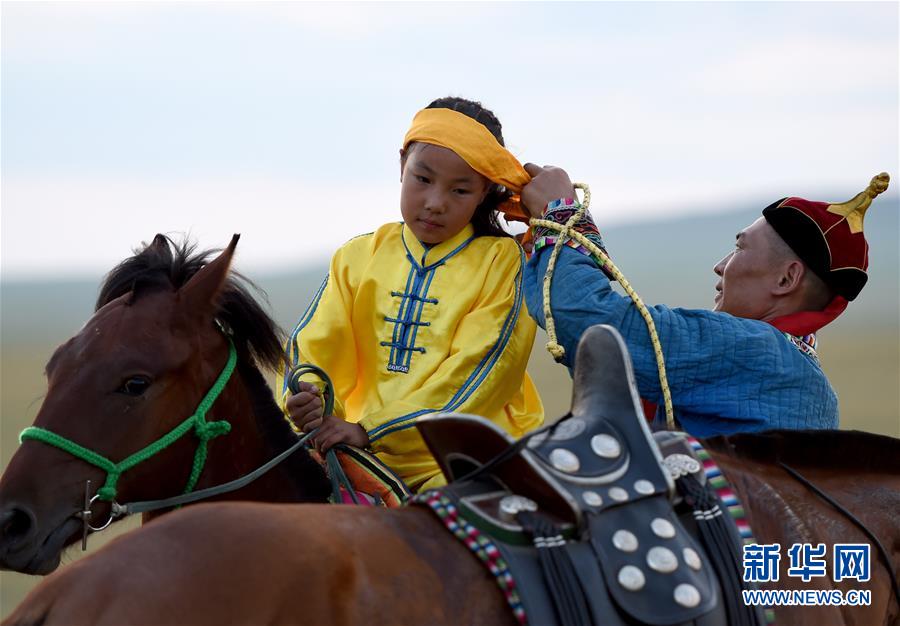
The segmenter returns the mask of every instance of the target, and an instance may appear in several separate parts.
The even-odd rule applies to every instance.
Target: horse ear
[[[232,240],[219,256],[202,268],[178,291],[178,295],[182,309],[188,313],[204,315],[212,313],[215,309],[217,298],[228,277],[230,266],[240,234],[234,234]]]
[[[169,250],[169,238],[159,232],[153,239],[151,243],[145,247],[148,248],[158,250]]]

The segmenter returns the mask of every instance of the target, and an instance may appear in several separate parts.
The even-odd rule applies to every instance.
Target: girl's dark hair
[[[499,222],[497,208],[514,194],[501,185],[492,183],[484,200],[476,209],[471,221],[474,228],[475,236],[504,236],[512,236],[504,230]],[[443,97],[433,101],[425,108],[444,108],[454,110],[471,118],[485,126],[494,136],[502,147],[506,145],[502,136],[502,126],[493,112],[487,109],[479,102],[457,97]]]

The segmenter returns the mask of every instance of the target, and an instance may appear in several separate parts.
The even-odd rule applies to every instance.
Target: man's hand
[[[314,444],[320,453],[324,453],[338,443],[344,443],[362,448],[369,446],[369,438],[367,432],[358,424],[349,422],[334,416],[325,416],[322,420],[322,424],[314,439]]]
[[[294,425],[304,432],[308,432],[321,425],[323,414],[323,402],[318,389],[314,384],[306,382],[299,382],[299,392],[289,397],[286,403],[289,415]]]
[[[562,198],[576,198],[575,189],[568,175],[563,169],[552,166],[541,167],[528,162],[524,167],[532,179],[521,191],[521,201],[532,217],[540,218],[545,208],[549,202]]]

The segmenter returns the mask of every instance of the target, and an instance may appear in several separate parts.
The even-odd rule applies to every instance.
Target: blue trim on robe
[[[415,345],[418,326],[431,324],[421,324],[421,317],[431,283],[438,268],[442,266],[451,258],[467,247],[475,239],[474,235],[461,242],[457,247],[433,263],[426,265],[427,256],[433,248],[426,248],[420,262],[415,259],[406,242],[404,233],[401,229],[401,240],[411,267],[396,316],[393,320],[394,327],[390,344],[390,353],[386,369],[391,372],[408,373],[411,366],[412,355],[416,352],[424,352],[424,348]],[[410,278],[414,279],[410,289]]]
[[[465,402],[478,388],[490,372],[502,354],[511,336],[520,312],[524,294],[523,283],[523,278],[525,262],[524,252],[520,251],[520,266],[515,279],[516,291],[514,304],[504,321],[498,339],[462,385],[444,407],[440,409],[424,409],[400,416],[382,424],[369,432],[370,443],[375,441],[389,434],[414,426],[414,422],[410,423],[405,423],[425,414],[455,410]],[[396,424],[400,424],[392,428]]]
[[[411,365],[411,360],[413,352],[425,350],[422,348],[417,351],[416,340],[418,328],[423,325],[430,325],[430,322],[422,323],[421,318],[427,298],[428,292],[433,279],[436,273],[437,268],[433,268],[427,275],[422,293],[418,300],[418,308],[414,309],[416,318],[413,320],[412,333],[408,346],[405,362],[405,366],[407,371]]]
[[[399,358],[397,354],[404,327],[401,321],[405,316],[405,312],[409,307],[413,306],[414,301],[410,296],[410,283],[416,273],[415,267],[411,265],[407,278],[406,284],[402,293],[401,301],[396,315],[393,329],[387,370],[396,371],[391,368]]]

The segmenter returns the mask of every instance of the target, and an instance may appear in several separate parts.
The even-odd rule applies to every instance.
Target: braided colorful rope
[[[746,516],[745,510],[724,476],[709,454],[695,437],[687,436],[688,441],[697,457],[701,462],[708,481],[713,487],[736,526],[744,545],[756,543]],[[775,624],[774,609],[766,608],[765,613],[767,624]]]
[[[508,565],[493,542],[484,534],[459,515],[457,507],[438,491],[432,490],[413,497],[410,502],[429,506],[447,528],[452,533],[465,544],[489,570],[500,588],[518,623],[523,625],[527,624],[527,616]]]

